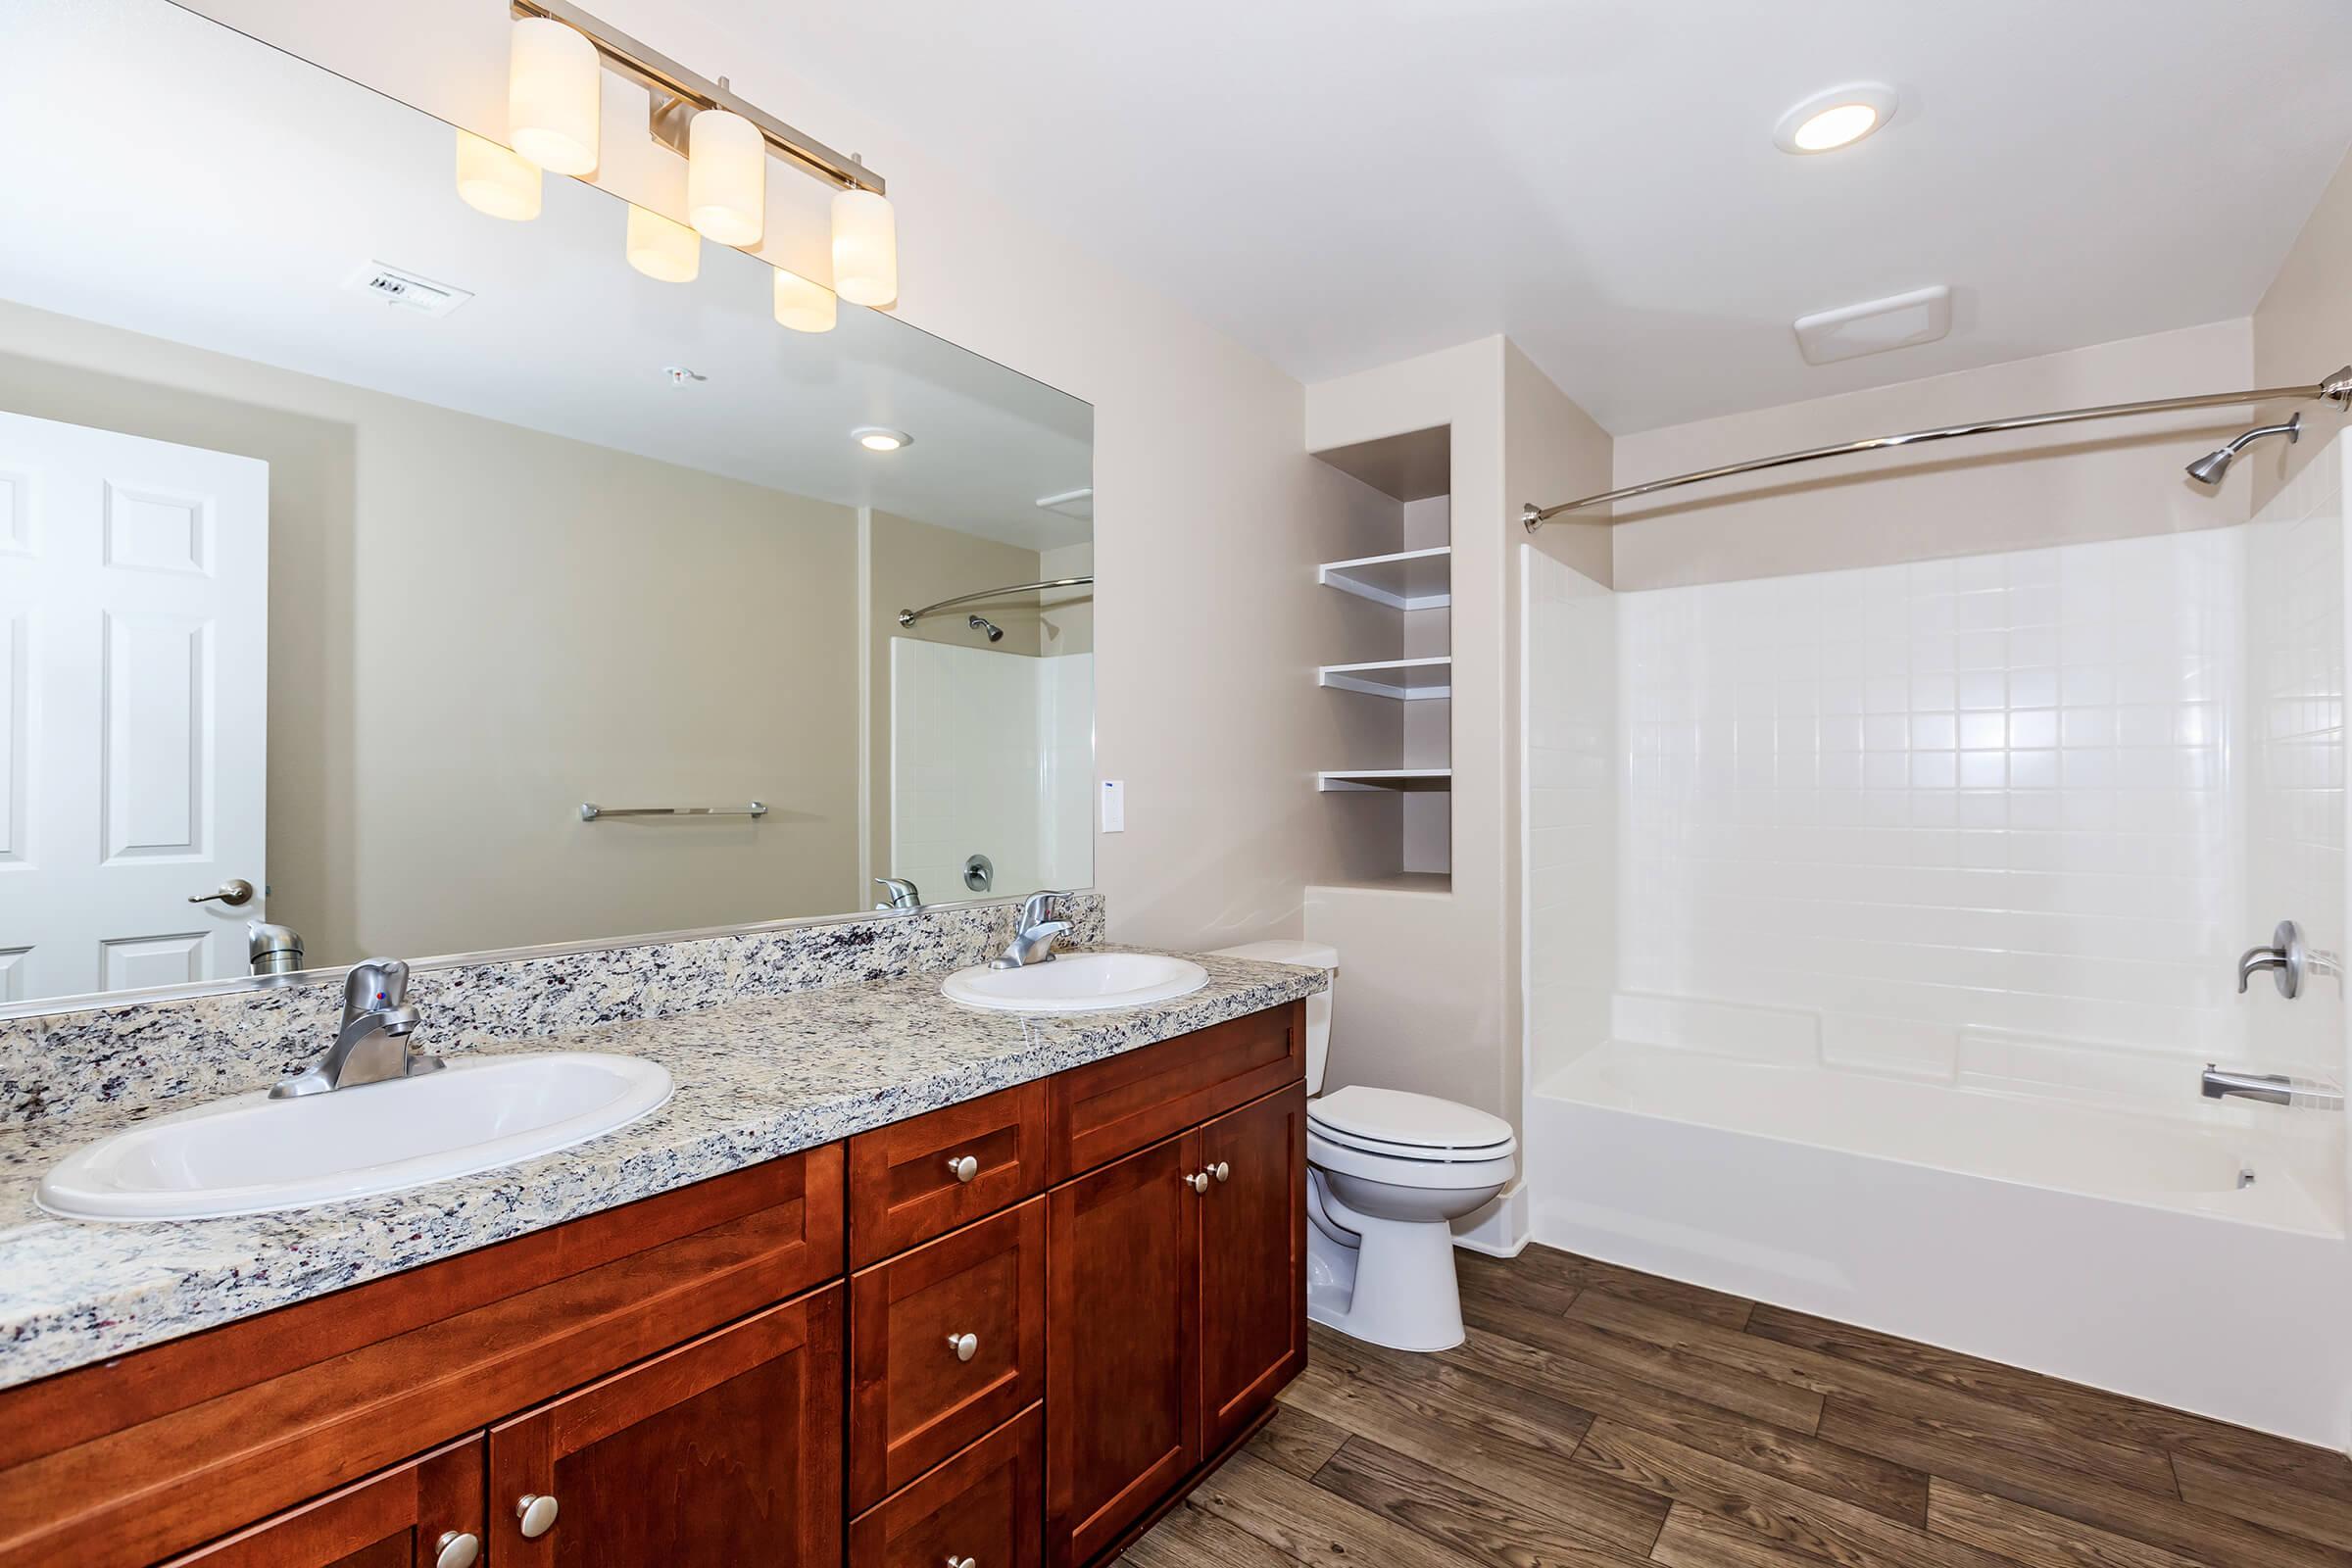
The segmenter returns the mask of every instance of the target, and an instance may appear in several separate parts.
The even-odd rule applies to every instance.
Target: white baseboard
[[[1527,1188],[1523,1181],[1515,1181],[1483,1209],[1454,1222],[1453,1246],[1495,1257],[1515,1257],[1531,1241]]]

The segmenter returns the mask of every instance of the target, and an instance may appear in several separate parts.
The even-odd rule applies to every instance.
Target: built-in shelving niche
[[[1363,553],[1318,565],[1319,587],[1368,603],[1343,618],[1345,634],[1315,677],[1334,702],[1396,704],[1387,716],[1348,726],[1389,737],[1368,755],[1339,757],[1316,776],[1316,788],[1368,836],[1360,857],[1367,868],[1354,885],[1444,892],[1449,883],[1451,823],[1451,608],[1450,428],[1437,427],[1313,454],[1370,488],[1364,513],[1378,523],[1365,531]]]

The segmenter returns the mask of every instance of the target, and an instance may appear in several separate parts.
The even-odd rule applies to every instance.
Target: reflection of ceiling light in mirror
[[[895,452],[911,444],[911,436],[903,431],[880,426],[866,426],[854,429],[851,433],[860,446],[874,452]]]
[[[626,256],[630,266],[648,277],[666,282],[688,282],[695,279],[699,271],[701,237],[694,229],[654,212],[632,205],[627,208]]]
[[[512,23],[509,86],[509,138],[515,151],[544,170],[570,175],[593,173],[599,164],[602,82],[601,61],[595,45],[581,32],[549,18],[522,18]]]
[[[797,331],[818,333],[830,331],[836,325],[837,304],[832,292],[786,270],[776,269],[774,272],[773,297],[774,316],[779,324]]]
[[[867,190],[846,189],[834,195],[831,206],[834,287],[840,297],[864,306],[885,307],[897,300],[898,269],[893,208],[885,197]]]
[[[462,129],[457,131],[457,183],[462,199],[476,210],[494,218],[513,220],[527,220],[537,218],[541,210],[541,169],[501,145]]]
[[[750,121],[724,110],[705,110],[695,115],[689,128],[688,206],[693,226],[714,242],[741,247],[758,246],[764,232],[764,199],[767,163],[765,138]]]
[[[1783,151],[1799,154],[1826,152],[1853,144],[1882,127],[1894,115],[1898,100],[1894,88],[1879,82],[1853,82],[1813,95],[1787,112],[1775,125],[1774,140]]]

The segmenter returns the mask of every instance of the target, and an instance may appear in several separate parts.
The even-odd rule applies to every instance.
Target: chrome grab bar
[[[770,809],[764,802],[754,801],[742,807],[612,808],[584,802],[578,808],[582,822],[591,822],[610,817],[714,817],[733,816],[763,817]]]

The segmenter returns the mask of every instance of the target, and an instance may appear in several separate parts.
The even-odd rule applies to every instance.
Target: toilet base
[[[1466,1340],[1453,1262],[1450,1225],[1445,1221],[1388,1221],[1348,1212],[1344,1229],[1323,1204],[1319,1179],[1310,1183],[1310,1222],[1308,1237],[1308,1314],[1311,1320],[1372,1345],[1410,1352],[1433,1352],[1455,1348]],[[1333,1233],[1357,1235],[1357,1245],[1348,1246]]]

